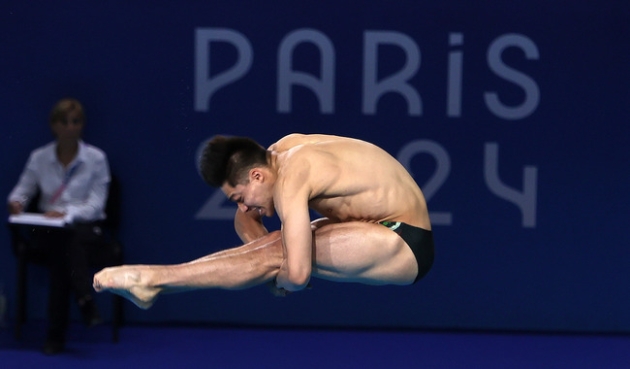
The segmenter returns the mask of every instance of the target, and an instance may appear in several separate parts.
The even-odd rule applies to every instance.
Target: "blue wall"
[[[149,312],[127,306],[129,322],[205,322],[254,324],[630,332],[629,194],[630,4],[626,1],[443,1],[354,2],[336,1],[301,2],[154,1],[149,4],[113,0],[106,2],[13,2],[0,8],[0,99],[3,106],[0,191],[5,197],[14,185],[31,149],[52,139],[47,127],[47,113],[57,99],[71,94],[85,103],[87,114],[86,140],[104,149],[124,188],[124,216],[122,234],[129,263],[180,263],[238,243],[229,218],[234,208],[201,181],[195,169],[196,153],[203,140],[217,133],[253,136],[265,145],[290,132],[326,133],[358,137],[380,145],[404,163],[427,194],[437,243],[437,257],[433,271],[414,287],[372,287],[313,281],[314,289],[282,299],[274,298],[262,287],[236,292],[213,290],[163,296]],[[44,317],[46,286],[43,270],[32,275],[32,316]],[[0,248],[0,276],[12,300],[15,268],[9,246]],[[8,240],[6,229],[0,227],[0,240]]]

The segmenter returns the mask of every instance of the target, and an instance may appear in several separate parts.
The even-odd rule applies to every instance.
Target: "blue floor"
[[[77,325],[70,328],[66,353],[51,357],[41,354],[39,350],[44,336],[43,324],[30,323],[25,327],[22,341],[15,341],[10,328],[0,329],[0,369],[35,368],[102,368],[113,369],[136,368],[222,368],[229,369],[252,368],[322,368],[329,369],[376,368],[393,369],[416,368],[442,368],[446,369],[495,368],[517,369],[521,368],[604,369],[630,369],[630,336],[575,335],[553,335],[478,333],[295,330],[235,329],[202,327],[154,326],[127,326],[122,328],[120,343],[111,343],[111,331],[108,326],[100,326],[89,330]]]

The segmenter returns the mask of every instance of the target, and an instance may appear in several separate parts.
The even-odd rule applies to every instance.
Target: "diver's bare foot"
[[[98,292],[108,291],[119,295],[129,300],[142,309],[147,309],[151,307],[157,299],[160,289],[155,287],[150,286],[149,282],[151,279],[152,271],[150,267],[139,265],[132,265],[128,266],[123,266],[106,268],[97,273],[94,277],[93,287]]]

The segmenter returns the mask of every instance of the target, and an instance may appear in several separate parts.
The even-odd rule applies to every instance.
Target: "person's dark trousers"
[[[70,299],[73,294],[81,311],[85,325],[91,326],[100,323],[100,318],[92,297],[92,276],[89,265],[91,260],[95,258],[104,247],[104,241],[101,233],[101,229],[98,223],[84,223],[75,225],[67,229],[39,229],[33,236],[35,246],[47,254],[50,278],[50,286],[48,308],[48,328],[47,341],[43,351],[49,354],[53,354],[64,349],[66,331],[69,323]]]

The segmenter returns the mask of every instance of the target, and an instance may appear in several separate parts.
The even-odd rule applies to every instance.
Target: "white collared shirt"
[[[39,187],[40,191],[39,209],[43,211],[58,211],[66,214],[64,219],[66,223],[95,221],[105,219],[106,215],[104,211],[110,179],[110,174],[106,154],[101,150],[80,140],[78,153],[74,160],[65,168],[59,161],[56,154],[56,142],[50,143],[33,151],[30,156],[17,184],[8,197],[8,202],[19,201],[25,207],[35,194]],[[70,175],[65,188],[55,200],[55,194],[63,184],[69,174]]]

